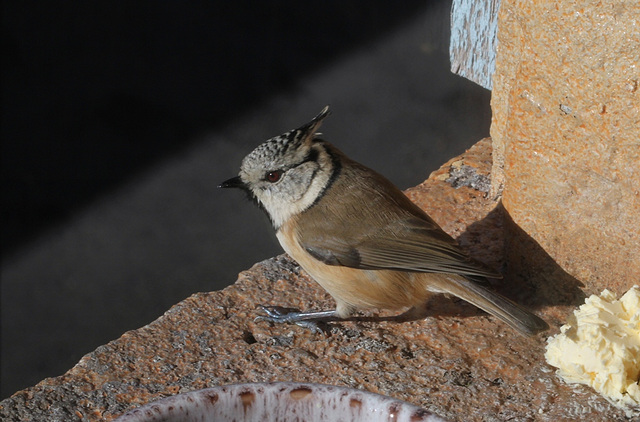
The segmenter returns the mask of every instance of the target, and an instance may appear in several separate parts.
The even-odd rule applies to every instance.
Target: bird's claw
[[[287,323],[294,322],[296,316],[300,315],[300,311],[294,308],[289,308],[278,306],[270,306],[260,305],[259,308],[267,314],[265,315],[256,316],[255,320],[263,320],[276,323]]]
[[[309,318],[310,314],[301,312],[297,309],[278,306],[268,306],[260,305],[260,308],[267,314],[257,316],[253,321],[267,321],[273,323],[293,323],[301,327],[306,328],[315,333],[324,333],[328,331],[328,327],[327,323],[318,319]]]

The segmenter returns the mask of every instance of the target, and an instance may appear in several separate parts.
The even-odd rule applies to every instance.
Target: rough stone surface
[[[621,294],[640,281],[640,102],[640,10],[637,3],[608,0],[602,2],[503,0],[499,14],[497,60],[492,97],[493,119],[491,133],[494,143],[493,194],[503,189],[503,204],[515,224],[510,224],[515,231],[522,230],[565,271],[585,284],[586,294],[598,293],[607,288]],[[525,259],[515,266],[513,274],[541,267],[536,259]],[[521,242],[512,242],[507,261],[523,260]],[[549,276],[528,275],[549,281]]]
[[[222,384],[264,381],[298,381],[340,385],[364,389],[412,402],[453,421],[537,420],[542,421],[569,420],[609,421],[625,419],[624,414],[587,387],[565,385],[544,361],[545,336],[526,338],[464,302],[437,297],[429,302],[430,315],[425,319],[406,322],[368,316],[332,325],[326,334],[316,334],[299,327],[255,321],[260,303],[287,306],[308,310],[332,308],[332,299],[285,255],[262,262],[240,274],[236,283],[222,291],[195,294],[172,308],[150,325],[129,332],[85,356],[75,367],[60,377],[47,379],[0,402],[0,419],[23,421],[110,421],[125,411],[161,397]],[[491,164],[490,140],[483,140],[462,156],[452,159],[422,184],[407,193],[475,256],[493,266],[502,266],[505,226],[498,202],[470,186],[488,177]],[[547,304],[535,297],[523,298],[553,326],[549,334],[556,332],[572,308],[564,304]],[[523,286],[507,279],[497,287],[506,293],[521,291]]]

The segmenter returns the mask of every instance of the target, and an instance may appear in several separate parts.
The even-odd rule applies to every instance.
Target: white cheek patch
[[[302,212],[314,204],[323,193],[330,180],[333,170],[333,165],[330,157],[324,149],[318,148],[319,159],[305,162],[296,167],[291,168],[284,174],[279,182],[272,184],[261,180],[253,190],[254,195],[268,213],[276,230],[291,217]]]
[[[322,141],[316,139],[315,135],[323,120],[329,113],[328,105],[312,120],[299,128],[269,139],[257,147],[243,159],[239,175],[246,189],[250,190],[254,199],[266,210],[277,229],[294,214],[302,212],[318,199],[331,176],[332,166],[330,155]],[[274,170],[286,170],[288,167],[291,172],[288,176],[285,172],[281,181],[270,185],[265,179],[265,175]]]
[[[309,190],[312,185],[313,180],[318,170],[318,167],[316,163],[306,163],[298,167],[291,169],[286,176],[286,180],[283,180],[283,186],[287,191],[291,202],[299,201]]]

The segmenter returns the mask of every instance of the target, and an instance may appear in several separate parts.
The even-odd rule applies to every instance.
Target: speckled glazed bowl
[[[198,421],[219,422],[265,421],[294,422],[332,421],[367,422],[387,421],[400,422],[442,421],[444,420],[416,406],[384,396],[353,389],[326,385],[294,383],[255,383],[222,386],[195,391],[170,397],[151,403],[129,412],[118,418],[115,422],[194,422]]]

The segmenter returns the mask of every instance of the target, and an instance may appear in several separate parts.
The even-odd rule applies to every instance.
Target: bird
[[[240,188],[267,214],[276,232],[276,236],[284,251],[333,297],[337,306],[332,310],[305,312],[288,312],[288,308],[263,306],[266,315],[259,319],[312,326],[319,321],[341,320],[352,316],[356,311],[370,309],[403,310],[416,313],[435,293],[459,297],[501,320],[521,334],[534,335],[549,328],[545,321],[520,305],[492,290],[481,282],[487,278],[503,278],[500,273],[473,259],[424,211],[412,202],[404,193],[385,177],[348,157],[336,147],[323,139],[318,130],[330,111],[327,106],[308,123],[263,142],[243,159],[238,175],[221,183],[219,188]]]

